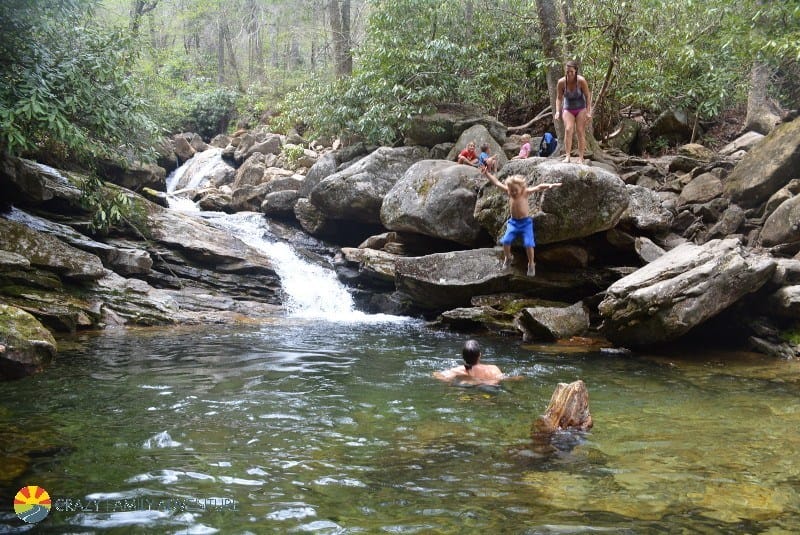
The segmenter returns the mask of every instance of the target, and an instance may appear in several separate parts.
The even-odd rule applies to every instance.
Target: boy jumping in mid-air
[[[561,183],[540,184],[534,187],[527,187],[525,177],[521,175],[515,175],[508,177],[503,184],[484,167],[481,171],[493,184],[507,192],[509,198],[510,218],[507,223],[507,230],[501,241],[504,253],[503,268],[510,266],[512,260],[511,245],[517,236],[521,236],[526,250],[528,261],[527,275],[533,277],[535,273],[534,251],[535,243],[533,221],[529,214],[528,198],[532,193],[561,186]]]

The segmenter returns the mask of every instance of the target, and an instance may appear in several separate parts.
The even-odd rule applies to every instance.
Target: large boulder
[[[679,109],[665,110],[654,122],[650,130],[650,138],[654,140],[658,138],[663,138],[674,144],[678,144],[687,141],[691,138],[693,129],[692,118],[685,110]]]
[[[176,175],[168,186],[168,191],[175,191],[187,189],[197,190],[212,186],[216,187],[232,183],[236,175],[236,169],[224,159],[222,149],[213,148],[205,151],[196,153],[182,168],[182,172]]]
[[[32,315],[16,307],[0,304],[0,361],[0,380],[16,379],[39,371],[55,357],[57,350],[56,342],[51,333]]]
[[[491,248],[431,254],[423,257],[399,258],[395,261],[396,284],[398,290],[407,295],[421,308],[432,310],[443,310],[467,306],[473,296],[507,291],[508,286],[507,277],[498,277],[498,254]]]
[[[718,314],[747,294],[757,290],[771,277],[776,265],[773,259],[744,248],[737,239],[711,240],[703,246],[685,243],[668,252],[656,260],[611,285],[598,308],[603,320],[602,330],[605,336],[614,343],[631,347],[653,345],[676,339]]]
[[[440,112],[435,113],[426,115],[417,115],[410,121],[408,130],[405,137],[405,145],[410,146],[417,145],[428,147],[433,147],[441,143],[452,142],[457,137],[454,126],[461,118],[452,113]]]
[[[800,193],[800,179],[793,179],[784,187],[775,192],[767,201],[764,206],[763,219],[765,220],[782,204],[796,195]]]
[[[464,331],[468,332],[482,330],[490,330],[495,332],[511,334],[518,334],[514,325],[514,315],[487,305],[482,306],[466,307],[462,307],[450,310],[444,312],[437,318],[436,323],[446,326],[450,329]]]
[[[261,132],[254,133],[247,133],[242,136],[234,153],[234,160],[240,163],[245,161],[252,155],[256,153],[277,155],[281,153],[282,147],[281,135]]]
[[[529,307],[522,310],[516,320],[517,327],[523,332],[524,341],[534,341],[538,340],[551,341],[568,338],[584,334],[589,329],[589,314],[582,302],[578,302],[570,306],[545,306]]]
[[[254,153],[242,164],[236,172],[232,186],[234,190],[246,186],[257,186],[261,184],[265,181],[267,168],[266,156],[261,153]]]
[[[555,269],[539,261],[535,278],[526,276],[526,260],[524,254],[517,256],[509,268],[501,269],[499,262],[501,252],[499,248],[479,248],[413,257],[398,257],[395,263],[396,288],[411,300],[417,309],[440,312],[450,309],[469,306],[474,296],[510,292],[523,293],[532,298],[574,301],[597,293],[619,278],[619,274],[608,271],[587,269]]]
[[[458,136],[463,136],[464,132],[476,126],[480,126],[486,130],[491,136],[493,140],[501,146],[506,142],[506,133],[507,129],[505,125],[499,121],[491,117],[481,116],[475,116],[458,121],[454,126],[454,133]]]
[[[734,202],[745,208],[755,207],[767,200],[778,190],[794,178],[798,178],[798,169],[800,169],[800,117],[791,122],[778,126],[755,147],[746,154],[729,175],[724,185],[725,194]]]
[[[666,208],[658,193],[648,188],[636,185],[627,185],[626,189],[629,197],[629,204],[621,216],[619,222],[621,224],[627,224],[638,230],[651,233],[659,233],[667,231],[671,227],[674,217],[672,212]]]
[[[6,219],[21,224],[30,229],[57,239],[64,243],[91,254],[99,257],[105,267],[123,275],[147,274],[153,265],[152,259],[146,251],[124,244],[117,246],[113,244],[115,240],[111,239],[104,243],[92,239],[68,226],[33,215],[13,207],[2,216]]]
[[[346,263],[357,266],[359,286],[384,289],[388,287],[394,289],[395,285],[395,266],[398,256],[384,251],[366,248],[352,248],[346,247],[341,249],[341,253]]]
[[[3,158],[0,167],[0,188],[3,192],[3,197],[0,203],[5,202],[20,203],[28,205],[35,205],[46,204],[51,201],[57,203],[61,207],[68,206],[78,208],[82,194],[81,190],[72,183],[67,173],[43,164],[22,158]]]
[[[469,142],[474,142],[476,146],[476,153],[480,154],[480,147],[485,143],[489,145],[491,155],[498,157],[498,166],[501,168],[509,161],[502,147],[502,141],[498,141],[483,124],[475,124],[464,131],[459,137],[455,145],[448,154],[447,159],[452,161],[456,160],[459,153],[466,147]]]
[[[190,143],[187,134],[178,134],[173,137],[172,142],[174,152],[177,158],[177,163],[180,164],[187,161],[193,157],[197,151],[195,149]]]
[[[283,218],[294,216],[294,210],[299,198],[297,190],[281,190],[268,193],[264,198],[260,206],[259,210],[266,215],[270,217]]]
[[[316,185],[324,179],[336,172],[338,164],[335,153],[329,152],[318,159],[306,174],[301,186],[298,188],[298,194],[302,197],[308,197],[310,193]]]
[[[21,223],[0,218],[0,249],[20,255],[26,258],[32,266],[39,267],[54,272],[67,279],[78,281],[87,281],[96,280],[104,276],[105,270],[99,258],[95,255],[66,244],[54,236],[37,231]]]
[[[611,148],[615,148],[629,154],[633,152],[636,147],[641,129],[641,123],[633,118],[622,118],[615,131],[606,142],[606,145]]]
[[[258,211],[264,200],[267,194],[268,184],[263,183],[258,185],[245,185],[234,188],[230,198],[230,203],[229,208],[232,212],[249,211]]]
[[[315,206],[306,198],[299,198],[294,204],[293,210],[295,219],[297,220],[303,230],[312,235],[317,236],[326,235],[332,233],[334,224]]]
[[[629,204],[629,196],[624,183],[616,174],[601,169],[536,157],[523,160],[512,160],[503,168],[498,176],[501,180],[513,174],[520,174],[526,177],[529,186],[545,183],[562,183],[562,187],[531,195],[529,199],[530,213],[534,220],[537,243],[545,244],[584,237],[613,228],[619,221]],[[509,216],[507,194],[498,188],[490,186],[482,190],[475,208],[475,217],[492,236],[501,237],[506,222]]]
[[[772,313],[779,316],[790,318],[794,320],[800,320],[800,285],[795,285],[791,286],[785,286],[768,297],[767,305]]]
[[[765,136],[760,133],[752,131],[748,131],[737,138],[733,141],[723,147],[719,152],[721,156],[732,156],[737,153],[741,152],[743,153],[750,150],[755,145],[762,140]]]
[[[144,187],[148,187],[163,192],[166,188],[166,170],[158,165],[150,163],[145,163],[138,161],[128,162],[125,164],[110,160],[101,159],[96,162],[98,169],[104,179],[113,183],[132,190],[139,191]]]
[[[441,160],[423,160],[412,165],[388,193],[384,199],[381,209],[381,221],[388,230],[405,231],[453,241],[468,246],[474,246],[482,234],[482,229],[473,216],[479,187],[486,181],[476,168]]]
[[[778,206],[769,216],[765,222],[760,235],[762,245],[767,246],[771,246],[794,243],[800,241],[800,195],[796,195]]]
[[[690,204],[695,204],[708,202],[715,198],[719,197],[723,192],[723,183],[715,173],[709,172],[695,177],[684,186],[678,198],[678,207]]]
[[[399,148],[381,147],[369,155],[343,170],[325,178],[310,191],[309,200],[327,218],[337,220],[346,220],[367,223],[380,224],[380,210],[385,196],[408,169],[414,163],[427,157],[427,151],[420,147],[403,147]]]

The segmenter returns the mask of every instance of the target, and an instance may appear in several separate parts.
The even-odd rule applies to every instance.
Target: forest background
[[[273,133],[298,129],[306,138],[345,136],[382,144],[400,143],[412,117],[446,106],[469,106],[510,126],[525,124],[552,105],[552,87],[567,59],[577,59],[595,95],[594,134],[599,139],[611,132],[625,114],[656,114],[664,109],[683,108],[699,122],[711,122],[732,109],[759,128],[751,108],[796,109],[800,100],[800,2],[796,0],[655,0],[574,2],[570,0],[449,0],[4,0],[0,5],[0,151],[35,158],[43,153],[67,161],[88,163],[97,158],[146,159],[163,137],[187,130],[206,136],[265,123]]]

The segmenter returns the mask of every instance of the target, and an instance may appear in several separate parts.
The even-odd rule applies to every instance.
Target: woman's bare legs
[[[564,162],[570,162],[571,151],[572,147],[572,142],[575,129],[576,117],[570,112],[565,109],[562,113],[565,129],[565,155]]]
[[[585,135],[588,118],[588,111],[584,108],[579,113],[576,119],[576,125],[578,137],[578,164],[585,164],[584,157],[586,146],[586,139]],[[568,115],[572,115],[570,112]]]

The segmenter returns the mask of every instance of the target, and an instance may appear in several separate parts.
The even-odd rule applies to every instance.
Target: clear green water
[[[506,533],[800,533],[800,364],[748,355],[654,357],[578,351],[555,347],[520,347],[516,339],[482,338],[485,360],[525,379],[506,383],[500,391],[456,388],[434,381],[430,373],[456,364],[464,336],[430,330],[420,323],[359,325],[283,319],[269,325],[110,332],[76,340],[45,373],[20,381],[0,384],[0,439],[5,459],[0,470],[0,532],[23,529],[10,504],[22,484],[47,488],[55,505],[36,533]],[[586,381],[595,428],[585,436],[559,435],[551,452],[533,444],[529,436],[530,424],[545,408],[557,382]],[[192,504],[212,497],[222,506],[203,510]]]

